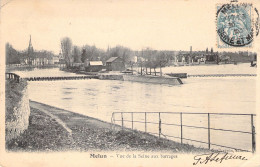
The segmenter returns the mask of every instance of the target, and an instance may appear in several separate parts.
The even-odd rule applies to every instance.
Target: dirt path
[[[58,123],[60,123],[70,134],[71,132],[71,128],[74,126],[80,126],[83,124],[87,125],[88,127],[95,128],[101,128],[110,129],[112,125],[113,124],[105,122],[101,120],[100,120],[80,114],[76,113],[75,113],[65,110],[51,106],[51,110],[50,111],[50,106],[45,104],[33,101],[30,101],[30,106],[34,108],[36,108],[44,112],[55,119],[57,119]],[[120,130],[119,126],[115,128],[118,130]]]
[[[30,106],[33,108],[37,109],[43,112],[48,115],[53,119],[59,124],[67,131],[70,136],[72,135],[72,130],[69,128],[67,126],[64,122],[55,115],[54,115],[55,113],[52,114],[51,112],[47,110],[47,108],[42,105],[42,104],[34,102],[30,102]]]
[[[185,153],[190,152],[208,152],[209,150],[204,149],[185,144],[182,144],[164,139],[157,139],[159,138],[143,132],[128,130],[129,129],[121,130],[120,126],[115,125],[111,128],[112,124],[90,117],[54,107],[33,101],[30,101],[31,111],[29,128],[18,138],[7,144],[8,150],[21,151],[67,151],[71,150],[76,151],[156,151]]]

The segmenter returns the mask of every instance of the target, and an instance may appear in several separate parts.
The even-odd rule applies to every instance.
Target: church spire
[[[31,34],[30,37],[28,49],[28,54],[31,54],[33,52],[33,48],[31,40]]]
[[[31,36],[30,34],[29,46],[29,48],[32,47],[31,40]]]

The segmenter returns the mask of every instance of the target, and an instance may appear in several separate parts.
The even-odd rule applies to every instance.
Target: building
[[[61,50],[58,56],[59,60],[58,64],[62,64],[65,65],[66,64],[65,61],[63,54],[62,55]]]
[[[30,65],[32,65],[34,62],[35,64],[33,56],[34,52],[34,51],[31,40],[31,36],[30,34],[29,45],[27,51],[27,53],[23,54],[21,55],[23,55],[20,61],[21,61],[21,64]]]
[[[59,64],[59,56],[58,55],[54,55],[51,63],[54,64]]]
[[[20,60],[21,62],[21,64],[28,65],[37,66],[41,66],[53,64],[58,60],[54,60],[54,54],[52,52],[46,51],[36,51],[34,50],[32,44],[31,37],[30,35],[28,50],[27,48],[27,52],[22,53],[22,56]]]
[[[125,69],[125,65],[122,58],[116,57],[112,57],[106,61],[106,67],[107,71],[124,71]]]
[[[183,52],[185,53],[179,52],[177,56],[176,54],[174,57],[175,62],[180,62],[189,64],[193,62],[195,58],[195,56],[193,52],[192,51],[192,46],[190,46],[190,51],[188,52]]]
[[[85,61],[84,66],[86,71],[91,72],[97,72],[102,70],[103,66],[103,65],[102,61]]]
[[[210,64],[213,63],[218,63],[219,60],[217,59],[219,59],[218,54],[219,53],[214,53],[213,50],[213,48],[211,48],[211,52],[208,52],[208,48],[207,47],[206,52],[204,55],[206,60],[206,63]]]

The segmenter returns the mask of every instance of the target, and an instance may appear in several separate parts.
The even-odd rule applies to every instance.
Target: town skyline
[[[186,51],[164,50],[154,50],[150,48],[146,48],[141,51],[132,50],[124,46],[108,47],[106,51],[95,46],[86,45],[82,47],[77,46],[72,44],[71,38],[65,37],[61,40],[61,48],[60,53],[55,55],[53,52],[46,50],[35,50],[32,43],[31,34],[30,36],[29,43],[27,48],[21,51],[14,48],[10,43],[6,43],[6,63],[9,64],[43,65],[58,64],[62,63],[65,59],[67,66],[69,66],[74,63],[87,63],[90,61],[99,61],[106,62],[110,58],[121,58],[124,64],[130,64],[144,62],[148,62],[162,66],[161,61],[165,65],[168,63],[183,61],[182,62],[190,63],[203,61],[214,62],[218,64],[220,60],[226,63],[231,60],[234,61],[250,61],[256,60],[257,55],[255,52],[243,51],[231,52],[221,51],[223,52],[214,51],[213,47],[204,50],[194,51],[190,45],[190,51],[184,50]],[[234,56],[239,58],[234,58]]]
[[[240,52],[257,53],[253,51],[249,51],[249,49],[245,50],[241,49],[241,50],[232,51],[227,49],[223,50],[224,49],[219,50],[214,47],[210,46],[211,47],[205,47],[204,49],[200,49],[194,50],[193,46],[192,45],[183,50],[164,49],[155,49],[148,46],[149,47],[143,47],[142,49],[136,50],[133,49],[123,45],[117,44],[119,45],[112,46],[108,45],[107,48],[103,48],[97,47],[94,43],[94,45],[89,44],[85,44],[81,46],[77,45],[76,46],[73,42],[72,45],[74,47],[78,47],[79,49],[83,49],[87,46],[91,46],[89,47],[95,46],[96,48],[101,50],[105,52],[112,48],[121,47],[127,48],[129,49],[133,52],[141,52],[147,50],[147,49],[157,51],[161,51],[180,52],[191,52],[189,51],[196,52],[207,52],[207,49],[210,53],[211,49],[213,52],[217,52],[221,53],[226,52],[231,52],[236,53]],[[61,54],[62,54],[62,51],[61,46],[60,44],[59,52],[57,53],[51,50],[47,50],[42,48],[41,49],[37,49],[37,47],[34,47],[31,35],[29,35],[29,38],[27,42],[27,47],[20,49],[15,48],[12,43],[8,42],[6,42],[6,43],[16,50],[20,52],[26,52],[28,51],[28,47],[32,47],[35,51],[45,51],[50,52],[56,55]],[[65,37],[68,38],[70,37]],[[61,44],[61,41],[60,42]]]

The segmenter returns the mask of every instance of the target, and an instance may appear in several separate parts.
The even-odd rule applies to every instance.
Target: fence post
[[[123,117],[123,113],[121,111],[121,118],[122,130],[124,129]]]
[[[147,132],[147,122],[146,111],[145,114],[145,132]]]
[[[252,113],[251,115],[251,122],[252,136],[252,151],[254,154],[255,150],[255,130],[254,123],[253,118],[254,120],[253,115]]]
[[[182,127],[183,129],[182,124],[182,111],[180,114],[180,118],[181,132],[181,144],[183,144],[183,131]]]
[[[159,137],[160,139],[161,131],[161,124],[160,111],[159,113]]]
[[[133,129],[133,112],[131,113],[132,121],[132,131]]]
[[[208,147],[210,150],[210,113],[208,113]]]

